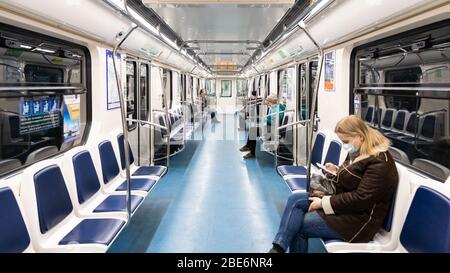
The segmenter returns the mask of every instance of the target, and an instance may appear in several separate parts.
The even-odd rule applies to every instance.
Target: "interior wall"
[[[216,87],[217,105],[217,109],[218,113],[229,114],[234,114],[236,110],[236,106],[237,86],[237,82],[235,78],[216,78]],[[230,97],[221,97],[221,84],[222,80],[231,80],[232,82],[232,96]]]

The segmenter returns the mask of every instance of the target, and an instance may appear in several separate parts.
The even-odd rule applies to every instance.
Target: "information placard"
[[[63,105],[64,127],[64,142],[69,142],[79,138],[80,136],[80,95],[65,95]]]
[[[113,58],[113,52],[107,48],[106,53],[106,78],[107,86],[106,84],[107,90],[107,110],[115,109],[120,107],[120,102],[115,73],[114,69]],[[116,54],[116,64],[118,73],[120,78],[121,72],[121,54]]]
[[[32,133],[43,131],[53,128],[58,127],[60,122],[60,118],[58,109],[59,101],[57,98],[46,98],[42,99],[25,99],[21,100],[20,107],[20,122],[19,135],[26,135]]]
[[[331,51],[331,52],[325,54],[325,91],[335,91],[335,72],[336,74],[335,67],[335,51]]]

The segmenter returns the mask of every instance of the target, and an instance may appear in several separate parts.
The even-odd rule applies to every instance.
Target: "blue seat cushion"
[[[0,253],[19,253],[24,251],[30,244],[30,238],[21,213],[16,200],[12,191],[9,187],[0,189]]]
[[[157,181],[152,179],[142,178],[132,178],[131,181],[131,190],[142,191],[144,191],[149,192]],[[126,180],[115,190],[120,191],[126,191],[127,189]]]
[[[329,239],[323,238],[322,240],[325,245],[327,244],[334,243],[340,243],[345,242],[345,241],[337,239]]]
[[[126,195],[112,195],[108,197],[92,212],[98,212],[96,213],[105,212],[118,212],[126,211],[127,209]],[[140,196],[135,195],[131,195],[131,211],[134,212],[139,205],[143,200],[144,198]]]
[[[286,180],[286,182],[292,191],[301,190],[306,190],[307,186],[307,179],[305,178],[290,178]]]
[[[86,219],[81,222],[59,242],[59,245],[78,244],[98,244],[109,245],[124,225],[125,221],[117,219]]]
[[[165,174],[166,170],[166,167],[162,166],[142,166],[144,167],[140,167],[131,175],[138,176],[156,176],[161,177]]]
[[[304,166],[279,166],[277,169],[279,174],[282,176],[291,175],[306,175],[307,170],[306,169]]]

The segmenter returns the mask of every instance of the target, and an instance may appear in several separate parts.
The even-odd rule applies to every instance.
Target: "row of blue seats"
[[[419,140],[423,142],[432,142],[438,139],[441,135],[440,128],[440,124],[443,124],[442,115],[438,113],[436,113],[421,115],[416,112],[409,112],[405,110],[386,109],[378,108],[376,112],[373,106],[368,106],[364,120],[376,127],[380,125],[379,130],[388,137],[409,143],[414,143],[416,140],[416,132]]]
[[[125,161],[123,139],[123,134],[115,137],[114,141],[106,140],[93,147],[77,147],[67,152],[63,156],[42,161],[30,166],[22,173],[15,174],[0,181],[0,240],[0,252],[105,252],[123,228],[128,219],[126,211],[127,204],[126,183],[124,176]],[[130,160],[132,173],[131,186],[131,209],[134,213],[157,181],[166,173],[166,168],[161,166],[140,167],[135,165],[133,156],[131,151]],[[118,152],[120,156],[120,167],[116,156]]]
[[[331,140],[324,159],[323,158],[324,149],[326,141],[326,134],[322,132],[317,134],[313,147],[312,151],[311,160],[311,168],[312,172],[317,172],[320,170],[316,166],[317,163],[324,164],[328,163],[332,163],[336,165],[339,165],[341,161],[342,144],[336,139]],[[306,190],[306,183],[307,166],[292,166],[286,165],[284,166],[279,166],[277,169],[278,172],[283,178],[291,190],[291,191]]]

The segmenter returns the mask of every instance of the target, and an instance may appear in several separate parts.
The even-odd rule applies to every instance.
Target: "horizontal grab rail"
[[[168,130],[168,128],[164,126],[162,126],[158,124],[146,121],[140,120],[135,119],[127,118],[127,121],[130,121],[135,123],[139,123],[155,127],[166,130]]]
[[[75,90],[86,91],[86,89],[78,87],[68,86],[12,86],[8,87],[2,86],[1,88],[0,86],[0,91],[30,91],[39,90],[37,91],[46,90]]]
[[[297,125],[304,124],[302,125],[308,124],[312,121],[310,120],[302,120],[304,121],[300,121],[285,125],[278,128],[278,130],[284,129],[290,127],[292,127]]]

